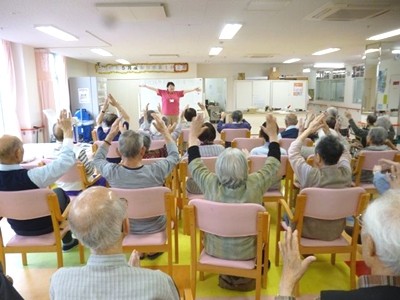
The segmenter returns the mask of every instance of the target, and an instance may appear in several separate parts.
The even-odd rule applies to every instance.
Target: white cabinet
[[[292,109],[306,109],[308,100],[308,82],[303,80],[236,80],[234,83],[234,93],[236,109],[243,110],[247,109],[251,107],[260,108],[264,109],[267,106],[271,106],[275,108],[284,108],[290,105]]]
[[[250,107],[263,108],[269,103],[270,89],[270,84],[268,80],[236,80],[234,83],[234,89],[235,101],[236,109],[242,110],[247,109]]]

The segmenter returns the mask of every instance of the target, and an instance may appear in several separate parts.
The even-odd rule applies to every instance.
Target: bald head
[[[23,152],[23,145],[21,141],[18,137],[14,136],[7,135],[3,135],[0,139],[0,163],[5,164],[18,164],[22,162],[24,150]]]
[[[285,118],[285,122],[286,126],[297,125],[298,121],[296,114],[290,113],[292,114],[288,114]]]
[[[115,193],[104,187],[92,187],[82,192],[71,204],[68,220],[72,231],[79,240],[86,246],[96,252],[104,252],[119,245],[122,246],[122,225],[126,217],[127,204],[126,200],[120,199]]]

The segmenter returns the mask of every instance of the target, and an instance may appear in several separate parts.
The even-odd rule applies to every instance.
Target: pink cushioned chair
[[[124,252],[131,252],[135,249],[141,252],[168,252],[168,273],[172,276],[172,228],[174,228],[174,234],[175,262],[179,263],[178,234],[178,225],[175,211],[174,198],[171,190],[165,187],[151,187],[153,188],[133,189],[123,189],[111,188],[119,197],[126,198],[128,202],[127,217],[134,219],[142,219],[164,215],[166,216],[166,230],[164,231],[151,234],[130,234],[123,239],[123,248]]]
[[[379,159],[386,159],[395,161],[399,161],[400,156],[399,151],[392,150],[384,151],[370,151],[364,150],[360,152],[357,160],[356,160],[354,173],[355,177],[355,185],[364,188],[368,193],[373,194],[378,193],[373,183],[365,183],[361,182],[361,174],[363,170],[372,171],[374,166],[379,164]]]
[[[178,166],[176,179],[175,184],[177,191],[177,197],[178,207],[182,208],[188,204],[189,199],[200,198],[204,198],[203,194],[192,194],[187,192],[186,186],[186,182],[187,178],[191,177],[191,173],[188,169],[188,158],[184,157],[181,161]],[[215,172],[215,164],[218,157],[203,157],[201,158],[205,165],[211,172]]]
[[[260,299],[261,287],[266,288],[267,278],[267,269],[262,273],[262,261],[268,262],[269,224],[270,220],[268,214],[263,206],[252,203],[222,203],[199,199],[194,199],[189,202],[189,205],[184,208],[185,232],[190,234],[191,242],[191,287],[194,298],[196,294],[196,283],[197,271],[200,271],[200,280],[204,279],[204,272],[208,272],[252,278],[256,279],[256,299]],[[254,236],[257,238],[256,255],[255,259],[249,260],[229,260],[213,257],[204,252],[202,241],[204,232],[224,237],[237,237]],[[200,232],[200,244],[197,238],[197,228]]]
[[[161,139],[163,140],[151,140],[151,144],[149,150],[150,151],[160,149],[164,147],[165,145],[165,140]]]
[[[265,140],[262,138],[235,138],[232,142],[232,148],[237,148],[242,150],[243,149],[247,149],[249,152],[254,148],[262,146],[265,144]]]
[[[5,272],[6,266],[5,253],[21,253],[23,265],[27,265],[27,253],[48,252],[57,252],[57,268],[63,267],[62,244],[61,240],[69,229],[67,222],[68,208],[61,214],[56,194],[49,189],[31,189],[33,190],[15,191],[10,192],[0,191],[0,217],[9,218],[19,220],[28,220],[41,217],[50,216],[52,221],[53,229],[52,233],[36,236],[22,236],[14,234],[8,242],[4,243],[3,236],[0,229],[0,259]],[[82,258],[83,256],[81,247],[80,250],[81,263],[83,263]]]
[[[119,158],[121,157],[118,151],[118,141],[112,141],[110,146],[109,147],[107,155],[107,158],[112,159]],[[104,141],[95,141],[92,146],[92,150],[93,154],[97,151],[97,149],[101,146]]]
[[[239,128],[237,129],[223,129],[221,132],[221,139],[224,143],[227,142],[231,142],[236,138],[241,138],[239,137],[246,138],[250,138],[251,134],[249,130],[245,128]]]
[[[324,253],[331,254],[331,263],[335,264],[335,257],[336,253],[350,253],[350,289],[356,288],[355,278],[357,243],[360,230],[360,225],[356,219],[365,209],[369,200],[369,194],[363,189],[359,187],[353,187],[351,188],[334,189],[320,188],[305,188],[297,196],[295,211],[294,215],[285,201],[280,202],[292,223],[297,223],[296,227],[299,237],[299,246],[300,254],[313,254]],[[334,241],[325,241],[305,238],[301,237],[303,228],[303,221],[304,217],[310,217],[325,220],[335,220],[350,217],[355,217],[353,234],[349,240],[342,236]],[[280,239],[280,235],[277,236],[275,251],[276,261],[279,262],[279,249],[278,244]],[[283,230],[287,229],[286,223],[282,221],[281,225]]]

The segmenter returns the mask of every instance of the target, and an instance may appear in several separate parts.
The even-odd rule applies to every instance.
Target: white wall
[[[271,64],[249,63],[247,64],[244,63],[240,64],[197,64],[197,77],[202,78],[227,78],[227,95],[226,110],[231,111],[235,109],[234,96],[234,82],[237,78],[239,73],[245,73],[246,78],[257,77],[266,77],[272,67],[277,67],[278,74],[295,75],[297,76],[302,75],[302,65],[298,64]]]
[[[89,69],[94,67],[94,65],[90,63],[75,59],[67,57],[66,60],[66,64],[67,78],[72,77],[85,77],[90,76],[89,73]]]
[[[390,90],[392,87],[392,83],[391,81],[393,76],[396,75],[400,76],[400,60],[395,60],[393,57],[392,59],[388,59],[380,61],[379,70],[382,71],[386,71],[386,85],[384,93],[379,93],[377,90],[377,102],[378,106],[380,104],[382,109],[387,109],[398,108],[398,100],[400,99],[391,99],[390,96]],[[383,103],[384,95],[387,95],[388,99],[388,103],[386,104]]]

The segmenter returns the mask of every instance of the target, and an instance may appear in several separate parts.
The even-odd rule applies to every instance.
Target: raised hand
[[[57,121],[58,126],[62,129],[65,138],[71,138],[72,136],[72,121],[71,114],[64,109],[60,111],[60,113],[59,117]]]
[[[317,259],[313,256],[309,256],[303,260],[300,255],[298,243],[298,234],[296,229],[292,234],[292,229],[289,227],[285,234],[284,241],[279,242],[279,248],[282,255],[283,262],[283,266],[280,284],[279,287],[279,296],[292,296],[294,287],[304,274],[311,263]]]
[[[267,114],[266,117],[266,127],[262,126],[261,127],[261,128],[265,134],[267,134],[269,137],[270,142],[277,142],[278,140],[277,125],[276,120],[273,116],[272,114]]]

